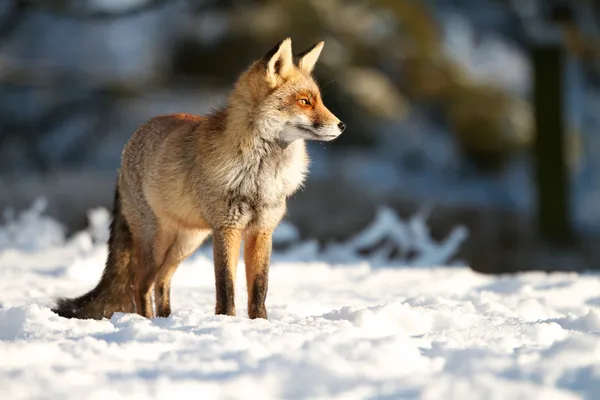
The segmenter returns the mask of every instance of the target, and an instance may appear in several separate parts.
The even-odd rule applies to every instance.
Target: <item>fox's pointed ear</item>
[[[322,41],[317,43],[305,51],[297,55],[296,57],[299,69],[309,74],[312,72],[318,60],[324,45],[324,41]]]
[[[287,37],[267,53],[263,58],[266,64],[267,74],[267,78],[274,84],[276,84],[278,76],[285,78],[291,71],[293,67],[293,59],[291,43],[291,38]]]

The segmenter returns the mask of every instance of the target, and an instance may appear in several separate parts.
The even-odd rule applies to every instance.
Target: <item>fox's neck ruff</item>
[[[201,142],[202,146],[209,146],[209,151],[199,150],[195,159],[199,167],[192,170],[202,170],[207,163],[211,163],[211,173],[203,182],[208,180],[234,198],[252,198],[254,203],[266,207],[281,205],[285,198],[293,193],[302,183],[306,174],[308,161],[304,143],[301,139],[284,146],[277,139],[280,132],[274,131],[278,125],[277,121],[263,120],[264,114],[255,114],[248,112],[248,108],[230,104],[211,114],[209,123],[213,132],[208,143]]]
[[[281,139],[283,130],[285,129],[285,122],[280,120],[275,113],[267,111],[269,107],[235,93],[231,97],[230,101],[226,108],[226,113],[224,131],[224,135],[229,145],[233,143],[239,147],[242,152],[248,151],[254,154],[258,151],[264,156],[274,153],[286,152],[295,146],[291,146],[294,142],[285,141]],[[299,139],[298,142],[304,142]]]

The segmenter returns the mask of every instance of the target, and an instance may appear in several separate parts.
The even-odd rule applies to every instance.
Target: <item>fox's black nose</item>
[[[346,126],[347,125],[343,122],[341,120],[338,124],[338,126],[341,132],[343,132],[345,130]]]

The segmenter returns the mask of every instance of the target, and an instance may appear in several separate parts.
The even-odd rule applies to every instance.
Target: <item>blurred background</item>
[[[600,14],[600,1],[588,0],[238,0],[3,0],[0,4],[0,207],[27,208],[40,195],[48,199],[48,213],[66,224],[71,233],[87,226],[87,210],[99,206],[110,208],[122,148],[137,126],[153,116],[174,112],[207,113],[225,99],[233,81],[244,68],[286,36],[290,36],[296,53],[323,39],[326,44],[316,71],[326,105],[349,126],[343,135],[333,143],[309,143],[313,167],[306,188],[290,200],[288,218],[304,235],[324,243],[348,238],[370,224],[379,206],[386,203],[404,218],[426,210],[432,236],[442,239],[456,226],[464,225],[470,234],[457,255],[477,271],[496,273],[526,270],[579,270],[600,268]]]

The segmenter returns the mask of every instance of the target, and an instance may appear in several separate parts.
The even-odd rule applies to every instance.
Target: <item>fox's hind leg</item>
[[[158,268],[176,235],[173,231],[158,228],[154,220],[152,224],[148,223],[144,224],[144,229],[134,233],[134,256],[132,261],[136,265],[132,265],[134,287],[133,289],[136,308],[137,313],[145,317],[150,318],[154,317],[154,312],[152,304],[152,290],[159,268]]]
[[[132,260],[131,270],[133,274],[133,295],[137,313],[147,318],[152,318],[153,314],[151,294],[151,284],[150,279],[152,272],[155,268],[151,250],[147,244],[136,241],[134,244],[134,253]]]
[[[168,317],[171,313],[170,289],[172,277],[175,272],[182,261],[189,257],[202,243],[210,234],[210,230],[185,230],[181,229],[177,234],[175,239],[167,251],[154,282],[155,299],[156,307],[156,315],[159,317]]]
[[[143,264],[141,254],[141,246],[138,240],[134,240],[133,247],[133,253],[131,259],[130,269],[132,286],[132,294],[135,310],[138,314],[143,315],[142,310],[142,303],[143,303],[140,289],[143,276]]]

